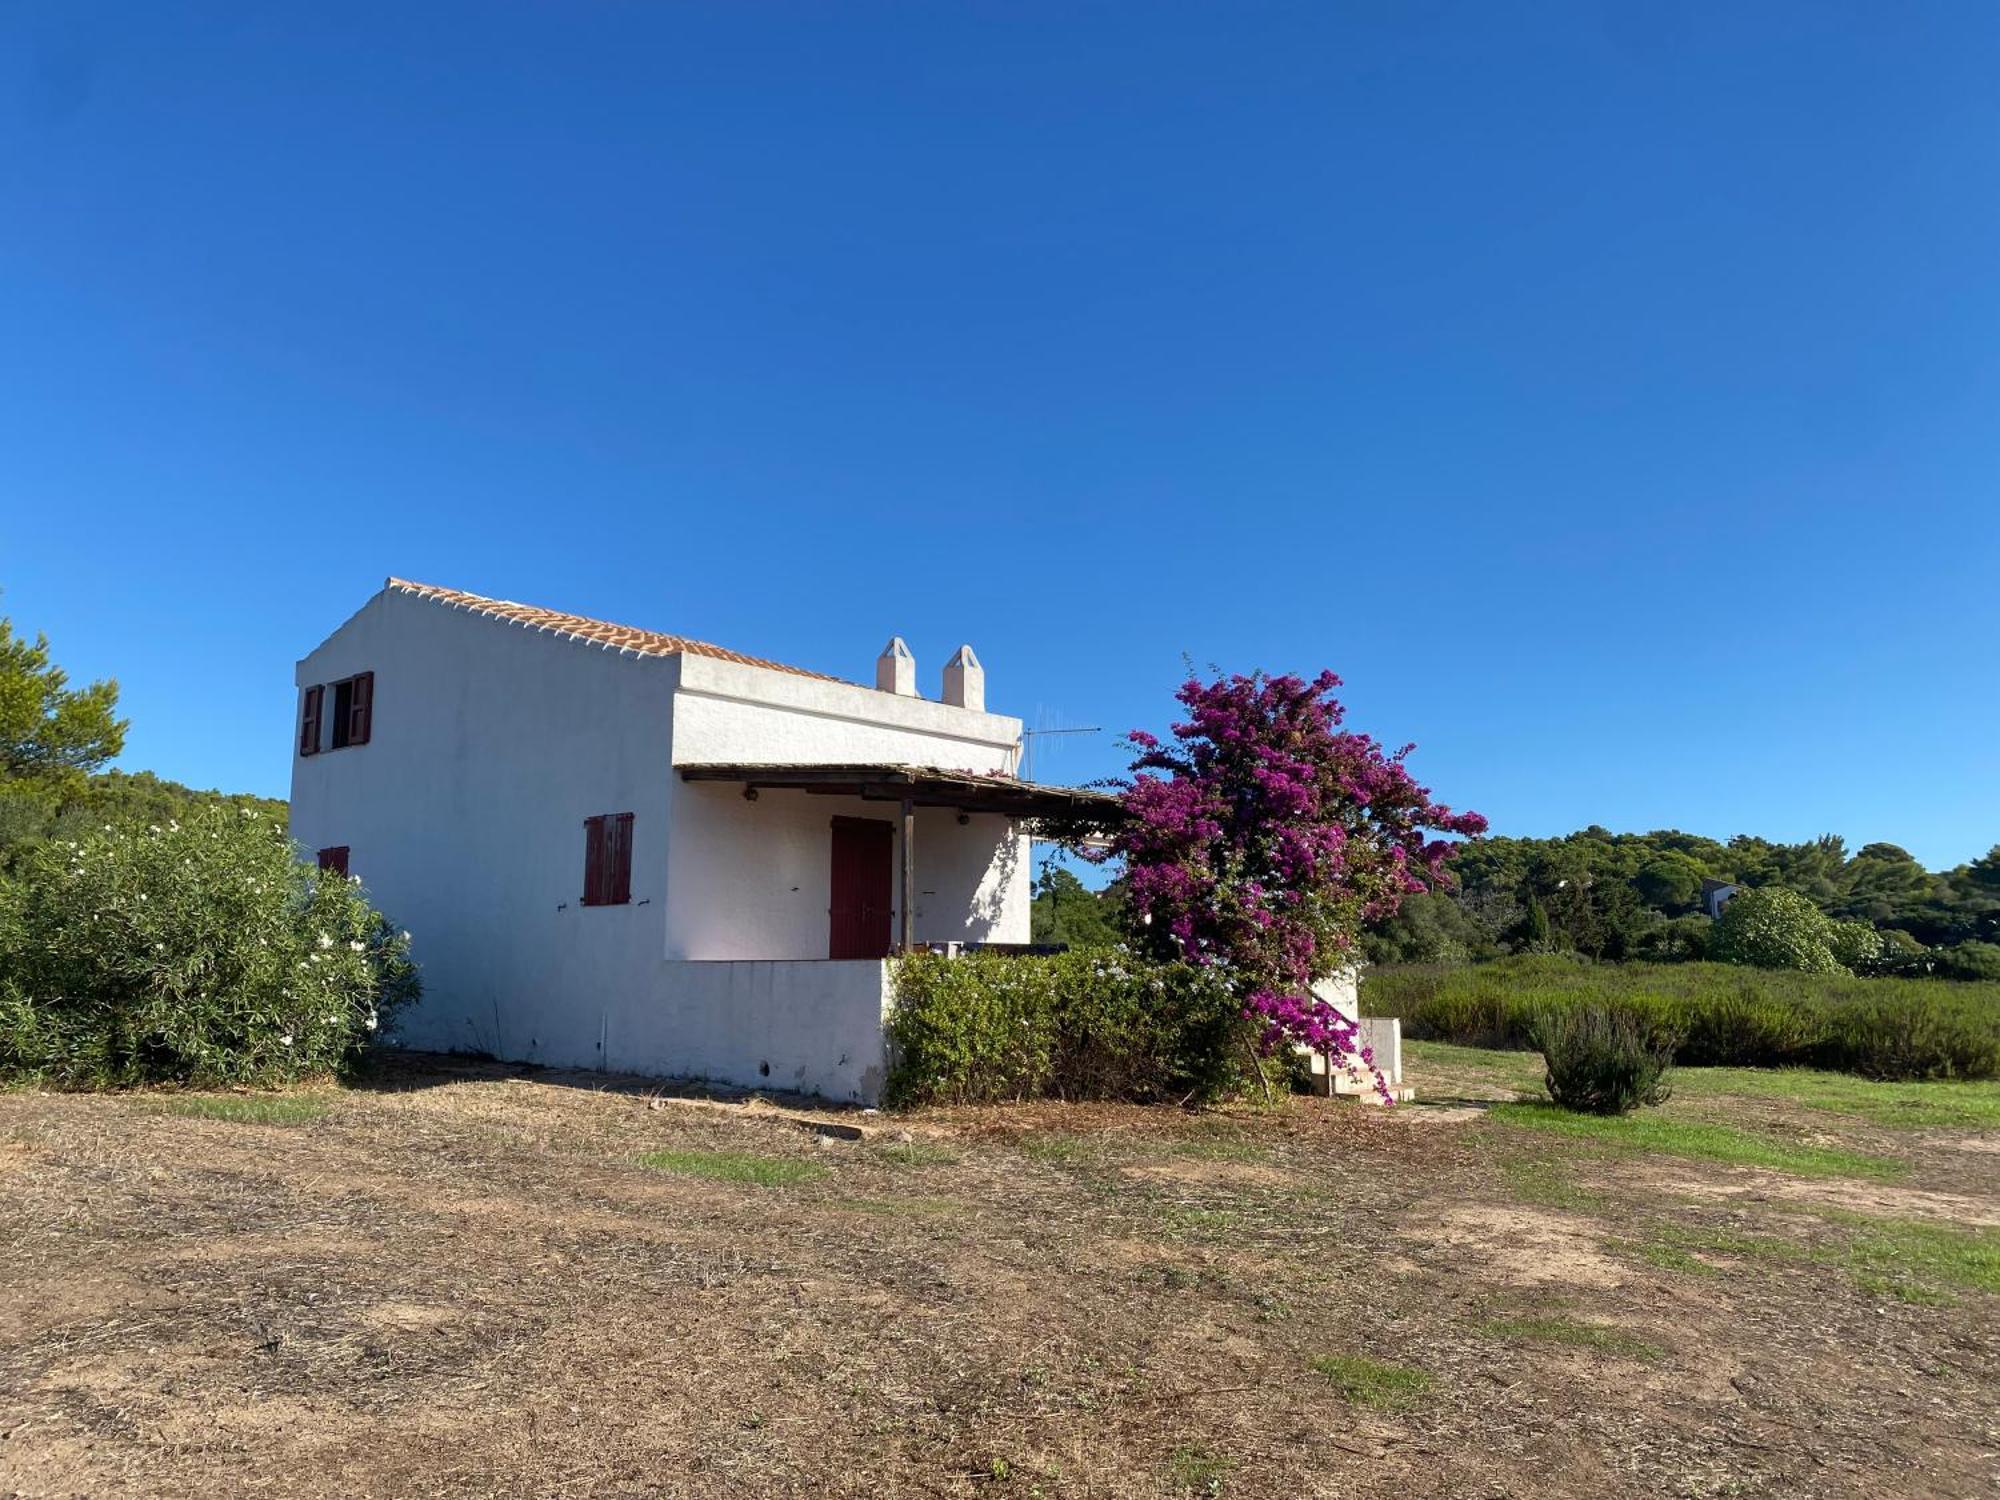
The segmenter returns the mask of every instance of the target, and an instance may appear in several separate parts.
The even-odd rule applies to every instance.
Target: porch
[[[670,850],[670,955],[690,959],[876,959],[934,947],[1027,947],[1030,838],[1083,838],[1112,827],[1121,815],[1118,799],[1105,792],[1025,783],[1011,776],[896,763],[807,764],[696,763],[676,767],[685,790],[677,798]]]

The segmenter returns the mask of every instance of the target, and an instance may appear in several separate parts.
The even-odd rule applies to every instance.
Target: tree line
[[[1901,846],[1876,841],[1851,852],[1838,834],[1790,844],[1745,834],[1723,841],[1673,830],[1624,835],[1595,826],[1557,838],[1490,837],[1461,844],[1449,859],[1450,889],[1408,896],[1395,915],[1370,923],[1363,936],[1363,953],[1373,964],[1477,962],[1515,954],[1571,953],[1602,961],[1692,962],[1719,956],[1717,926],[1701,907],[1704,880],[1798,894],[1833,923],[1863,925],[1877,934],[1879,951],[1857,967],[1868,973],[2000,980],[2000,844],[1978,859],[1943,871],[1929,871]],[[1033,907],[1033,941],[1082,947],[1115,944],[1125,930],[1123,882],[1093,892],[1070,870],[1051,862],[1039,876]]]
[[[1514,953],[1569,952],[1600,960],[1680,961],[1710,958],[1716,926],[1701,908],[1703,881],[1794,892],[1834,922],[1866,925],[1882,939],[1874,971],[2000,979],[2000,844],[1979,859],[1945,871],[1929,871],[1901,846],[1876,841],[1851,852],[1838,834],[1790,844],[1745,834],[1722,841],[1674,830],[1622,835],[1596,825],[1556,839],[1494,837],[1461,845],[1451,857],[1452,890],[1411,898],[1398,913],[1372,927],[1365,942],[1372,962],[1473,962]]]

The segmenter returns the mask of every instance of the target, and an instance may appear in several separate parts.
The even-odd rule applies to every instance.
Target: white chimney
[[[945,703],[977,711],[984,711],[985,699],[983,667],[969,645],[962,645],[944,668],[942,698]]]
[[[911,697],[917,697],[915,658],[901,636],[895,636],[885,645],[876,665],[876,685],[878,690]]]

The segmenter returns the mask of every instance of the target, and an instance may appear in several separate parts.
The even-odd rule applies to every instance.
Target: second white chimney
[[[908,646],[900,636],[893,636],[883,650],[876,663],[876,685],[879,690],[903,696],[918,696],[916,681],[916,662]]]
[[[985,696],[983,667],[968,643],[960,647],[944,668],[942,698],[945,703],[977,711],[984,711]]]

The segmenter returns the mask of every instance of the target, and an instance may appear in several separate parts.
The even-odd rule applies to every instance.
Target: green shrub
[[[885,1095],[891,1104],[984,1102],[1048,1096],[1071,1099],[1211,1099],[1234,1089],[1248,1031],[1239,1005],[1218,977],[1184,965],[1146,963],[1114,948],[1035,957],[976,954],[955,958],[921,954],[899,961],[889,1032],[894,1060]]]
[[[1682,1038],[1676,1059],[1684,1066],[1819,1066],[1887,1078],[2000,1077],[2000,983],[1944,983],[1936,979],[1860,978],[1841,972],[1814,974],[1709,963],[1593,964],[1549,956],[1516,956],[1487,964],[1370,969],[1364,974],[1361,1001],[1366,1014],[1401,1017],[1410,1038],[1483,1046],[1529,1048],[1535,1016],[1550,1006],[1617,1003],[1636,1007]]]
[[[1829,924],[1827,939],[1829,948],[1836,962],[1851,972],[1862,973],[1884,954],[1885,942],[1871,923],[1857,921],[1834,921]]]
[[[1825,1010],[1791,995],[1768,992],[1751,983],[1739,983],[1733,988],[1719,989],[1699,999],[1652,997],[1657,1015],[1681,1035],[1676,1058],[1685,1066],[1764,1066],[1803,1061],[1820,1042],[1828,1026]]]
[[[1938,985],[1901,986],[1888,992],[1888,981],[1875,981],[1886,993],[1841,1008],[1830,1016],[1828,1031],[1815,1059],[1819,1066],[1887,1080],[1984,1079],[2000,1075],[2000,1040],[1990,1015],[1983,1018],[1950,1006],[1934,993]]]
[[[1575,1112],[1603,1115],[1623,1115],[1640,1106],[1662,1104],[1672,1092],[1668,1079],[1677,1039],[1644,1010],[1631,1006],[1553,1006],[1536,1017],[1533,1040],[1546,1061],[1546,1089],[1555,1103]]]
[[[2000,981],[2000,944],[1975,941],[1966,941],[1939,950],[1934,954],[1935,970],[1942,977],[1961,980],[1991,982]]]
[[[1729,901],[1716,925],[1712,953],[1721,961],[1757,967],[1829,974],[1843,968],[1833,951],[1834,925],[1807,897],[1781,887],[1766,887],[1740,892]]]
[[[419,992],[406,941],[369,904],[357,883],[300,864],[281,826],[249,809],[200,810],[186,822],[134,831],[106,827],[79,839],[45,841],[26,861],[17,887],[0,907],[0,1072],[65,1087],[115,1086],[170,1081],[200,1085],[277,1083],[344,1070],[391,1013]]]

